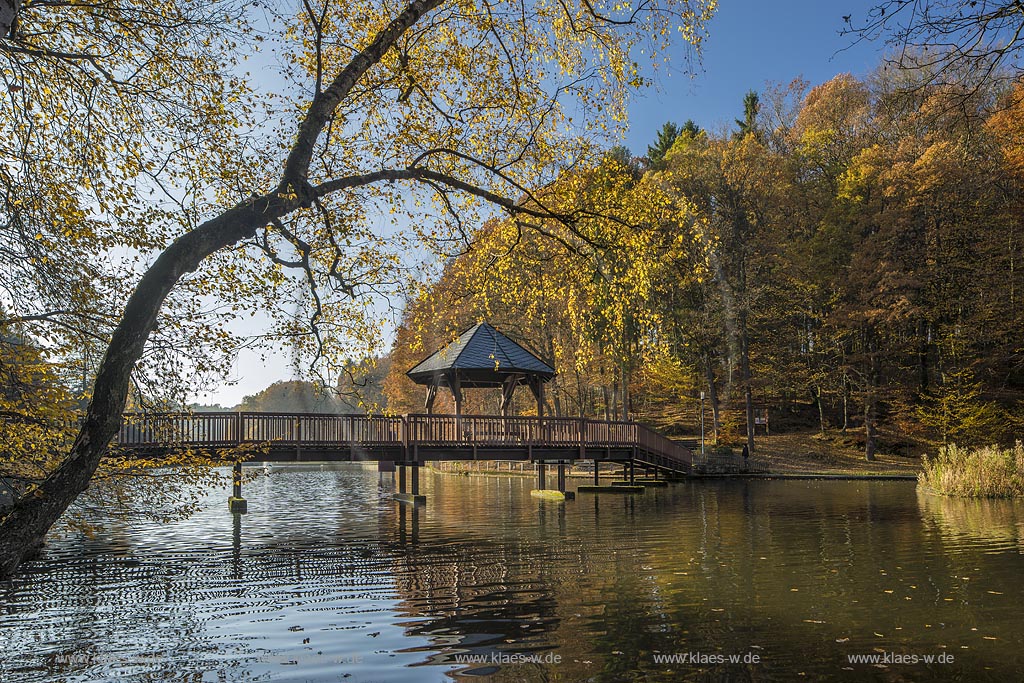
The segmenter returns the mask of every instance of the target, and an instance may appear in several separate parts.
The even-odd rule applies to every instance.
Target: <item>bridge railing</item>
[[[123,446],[150,446],[160,444],[177,444],[201,446],[213,446],[236,445],[239,439],[237,413],[160,413],[156,414],[126,414],[116,441]]]
[[[126,414],[117,441],[121,446],[152,447],[167,445],[188,445],[214,447],[267,442],[285,445],[316,445],[457,446],[511,447],[524,446],[634,448],[657,457],[690,464],[689,450],[664,437],[648,427],[638,423],[559,417],[482,416],[476,415],[463,416],[415,414],[396,417],[302,413],[211,412],[191,413]]]
[[[366,445],[390,445],[402,443],[403,421],[400,417],[353,415],[268,413],[242,412],[240,416],[242,442],[272,442],[288,444],[307,444],[311,445],[360,443]]]

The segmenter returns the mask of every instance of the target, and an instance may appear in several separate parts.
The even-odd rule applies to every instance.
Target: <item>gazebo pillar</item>
[[[461,417],[462,413],[462,396],[461,383],[459,373],[456,371],[448,374],[448,383],[452,393],[455,403],[455,413],[457,417]]]
[[[502,382],[502,395],[500,408],[500,412],[503,417],[508,417],[511,406],[511,402],[517,385],[521,377],[520,375],[510,375]]]
[[[433,407],[437,392],[438,385],[436,380],[427,385],[426,391],[425,410],[427,414],[433,414]]]
[[[537,401],[537,413],[538,417],[543,417],[544,411],[544,383],[538,377],[531,377],[529,381],[529,386]]]

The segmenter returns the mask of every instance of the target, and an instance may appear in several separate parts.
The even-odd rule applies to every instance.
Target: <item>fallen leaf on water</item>
[[[850,639],[847,637],[843,637],[845,638],[837,638],[836,641],[838,643],[844,643],[849,641]]]

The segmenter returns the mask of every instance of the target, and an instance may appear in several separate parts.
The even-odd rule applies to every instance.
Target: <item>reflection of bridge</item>
[[[418,494],[417,466],[431,460],[517,460],[538,463],[539,488],[544,489],[545,464],[558,464],[558,490],[564,491],[564,465],[575,460],[624,463],[631,478],[635,465],[654,472],[681,474],[690,472],[691,451],[639,423],[589,420],[580,418],[425,415],[386,416],[236,412],[127,414],[116,442],[119,448],[147,452],[160,452],[183,447],[217,449],[264,446],[269,451],[252,455],[249,459],[277,461],[379,461],[384,469],[392,465],[412,466],[413,494]],[[404,484],[404,468],[400,470],[400,483]]]

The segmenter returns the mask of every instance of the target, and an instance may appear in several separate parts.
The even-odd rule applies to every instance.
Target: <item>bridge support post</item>
[[[543,463],[537,463],[537,490],[546,490],[546,465]]]
[[[630,484],[635,484],[635,466],[634,461],[632,458],[629,461],[628,466],[629,480]]]
[[[559,464],[557,468],[557,490],[564,493],[566,489],[566,468],[564,464]]]
[[[417,461],[411,461],[398,466],[398,490],[393,496],[396,501],[416,505],[421,505],[426,503],[426,497],[419,494],[419,468],[421,463]],[[411,479],[411,492],[407,491],[406,484],[406,468],[411,470],[409,474]]]
[[[233,482],[232,493],[228,500],[229,510],[233,513],[247,513],[247,501],[242,496],[242,465],[241,461],[236,461],[233,466],[232,475]]]
[[[599,485],[599,462],[596,456],[593,461],[594,471],[594,484],[595,486]]]

